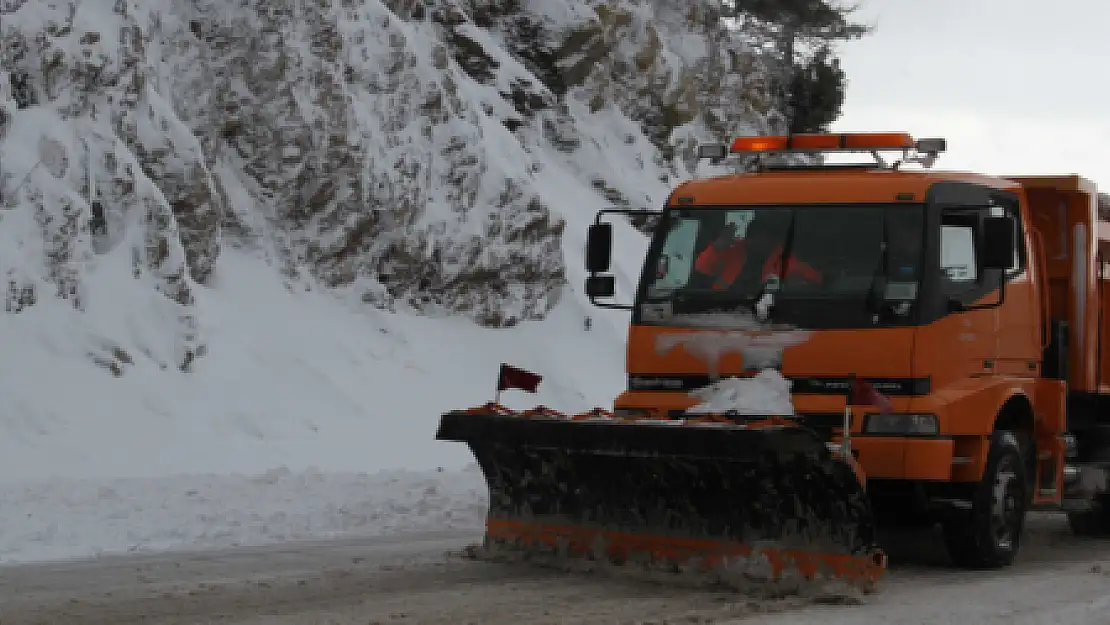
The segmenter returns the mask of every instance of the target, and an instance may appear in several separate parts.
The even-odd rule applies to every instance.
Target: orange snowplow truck
[[[601,210],[587,240],[587,294],[595,305],[628,310],[631,316],[627,353],[628,385],[610,410],[564,417],[544,408],[522,415],[494,406],[443,415],[439,438],[470,443],[491,487],[487,543],[554,548],[620,560],[637,551],[653,560],[720,559],[760,554],[775,564],[873,581],[886,562],[873,536],[876,526],[940,523],[954,564],[975,568],[1009,566],[1018,551],[1026,510],[1064,510],[1077,534],[1110,533],[1107,475],[1110,461],[1110,345],[1104,347],[1105,254],[1110,251],[1110,224],[1098,219],[1096,185],[1078,176],[1008,177],[932,169],[947,142],[899,133],[847,133],[739,138],[730,146],[700,146],[702,159],[748,159],[743,173],[687,181],[673,190],[662,211]],[[615,281],[609,274],[612,232],[604,214],[651,213],[658,220],[632,302],[614,303]],[[695,411],[712,384],[771,371],[790,381],[791,414],[754,414],[724,409]],[[870,154],[865,163],[813,165],[811,156],[833,153]],[[883,407],[851,401],[851,389],[861,383],[884,396]]]

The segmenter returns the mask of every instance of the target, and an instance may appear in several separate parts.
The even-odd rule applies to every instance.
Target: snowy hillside
[[[431,440],[440,411],[489,400],[498,362],[508,361],[546,375],[539,397],[506,397],[507,402],[578,408],[607,403],[623,386],[623,315],[593,310],[581,296],[584,230],[595,210],[611,203],[658,207],[676,181],[688,176],[693,139],[762,129],[759,59],[686,2],[597,2],[549,0],[518,2],[368,0],[319,3],[272,1],[3,0],[0,8],[0,267],[7,285],[0,360],[0,475],[5,479],[50,475],[155,475],[192,471],[258,471],[281,465],[360,470],[463,464],[466,450]],[[617,230],[619,289],[627,295],[638,273],[644,235],[626,225]]]

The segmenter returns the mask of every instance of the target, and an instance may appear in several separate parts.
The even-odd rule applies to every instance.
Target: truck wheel
[[[1110,501],[1106,498],[1100,498],[1093,502],[1090,510],[1068,513],[1067,516],[1070,528],[1075,535],[1089,537],[1102,537],[1110,535]]]
[[[985,470],[981,482],[974,487],[970,512],[949,518],[943,524],[945,543],[951,559],[958,566],[965,568],[985,569],[1005,567],[1012,564],[1018,551],[1028,499],[1025,465],[1021,448],[1016,435],[1009,431],[998,431],[993,436]]]

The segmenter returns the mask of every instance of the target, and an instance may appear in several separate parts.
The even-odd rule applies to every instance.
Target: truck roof
[[[938,182],[953,181],[975,183],[1003,190],[1017,190],[1021,188],[1050,188],[1064,192],[1097,193],[1097,188],[1092,181],[1077,175],[1053,176],[993,176],[965,171],[868,169],[832,166],[828,168],[810,168],[733,174],[687,181],[679,185],[671,195],[670,205],[696,206],[805,203],[809,204],[857,202],[923,202],[929,187]]]

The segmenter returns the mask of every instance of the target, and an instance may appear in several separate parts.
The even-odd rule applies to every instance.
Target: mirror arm
[[[629,311],[634,310],[634,306],[629,304],[616,304],[597,301],[594,297],[590,297],[589,300],[591,304],[599,308],[618,310]]]

